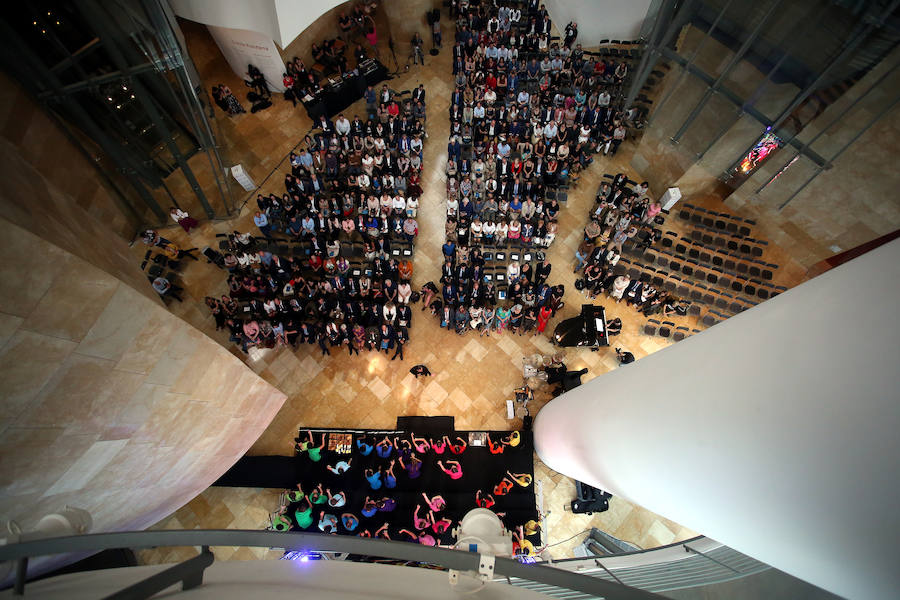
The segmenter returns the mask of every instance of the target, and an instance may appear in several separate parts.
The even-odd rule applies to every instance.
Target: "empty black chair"
[[[743,285],[740,281],[736,280],[734,280],[731,284],[731,289],[737,293],[740,293],[743,289]]]
[[[726,230],[730,233],[737,233],[738,231],[738,227],[736,223],[730,222],[726,224]]]
[[[689,330],[685,327],[678,327],[673,334],[672,339],[676,342],[682,341],[686,337]]]
[[[757,246],[753,246],[751,249],[751,254],[756,257],[760,257],[763,256],[763,249]]]
[[[699,317],[701,312],[701,308],[699,304],[691,304],[688,308],[687,312],[689,316],[695,317]]]
[[[699,260],[705,263],[709,263],[712,259],[712,255],[708,252],[700,252]]]
[[[736,271],[741,274],[745,274],[747,273],[749,268],[747,264],[743,263],[737,263],[736,266]]]
[[[705,326],[710,327],[719,322],[712,314],[706,313],[701,320],[701,321]]]
[[[724,230],[726,227],[726,222],[723,220],[716,220],[715,222],[715,226],[717,229]]]
[[[697,241],[701,241],[703,235],[701,231],[697,230],[692,230],[690,236],[692,240]]]
[[[729,306],[729,310],[734,313],[737,314],[745,310],[745,307],[741,304],[740,303],[735,301],[736,302],[731,302]]]
[[[694,276],[697,280],[702,281],[706,281],[706,277],[707,273],[702,269],[697,268],[699,269],[695,269]]]
[[[645,271],[640,273],[639,280],[645,283],[646,283],[650,282],[652,277],[651,273]]]
[[[681,269],[681,263],[675,261],[671,261],[669,264],[669,269],[673,272],[679,272]]]
[[[714,266],[718,266],[722,267],[725,262],[721,256],[717,255],[713,256],[712,257],[711,262]],[[725,268],[730,268],[726,266]]]
[[[678,243],[675,247],[675,252],[679,254],[683,254],[687,251],[687,247],[685,245]]]
[[[745,284],[744,287],[744,292],[749,295],[755,295],[757,291],[757,288],[752,284]]]
[[[712,284],[716,284],[718,281],[718,276],[717,274],[713,272],[709,272],[706,277],[706,281]]]
[[[695,213],[691,215],[691,220],[693,223],[700,224],[702,223],[703,219],[702,215],[698,214],[699,213]]]
[[[691,290],[690,295],[691,299],[696,302],[702,301],[703,297],[703,291],[695,288]]]
[[[656,335],[657,331],[657,330],[656,326],[649,324],[645,324],[644,327],[644,334],[651,336],[652,336]]]
[[[657,257],[657,261],[656,261],[659,266],[663,268],[667,267],[669,264],[669,258],[666,256],[661,255]]]
[[[738,250],[739,246],[738,242],[734,240],[728,240],[726,245],[728,249],[734,251]]]
[[[718,246],[719,247],[726,247],[726,241],[724,238],[720,237],[715,237],[713,241],[714,245]]]
[[[667,324],[663,324],[660,328],[659,326],[658,335],[664,338],[669,338],[672,332],[671,328]]]
[[[757,295],[760,299],[765,300],[769,299],[770,297],[770,293],[768,289],[761,287],[757,289]]]
[[[671,248],[673,246],[673,242],[671,238],[667,237],[663,237],[661,241],[663,247],[667,248]]]
[[[715,302],[715,296],[709,293],[703,295],[703,302],[708,305],[713,305]]]
[[[681,271],[684,275],[688,276],[692,276],[694,272],[694,267],[688,264],[684,264],[686,265],[683,265]]]
[[[664,282],[664,281],[663,277],[657,275],[652,278],[652,285],[657,288],[661,288],[663,286]]]
[[[728,277],[723,275],[720,275],[719,279],[717,284],[722,287],[726,288],[730,286],[732,280]]]
[[[679,213],[679,217],[684,220],[689,221],[691,218],[691,214],[689,211],[685,210],[681,210]]]
[[[646,261],[648,265],[650,265],[654,264],[657,258],[655,254],[651,252],[648,252],[643,255],[643,259]]]
[[[713,236],[712,236],[708,234],[703,234],[701,240],[703,243],[708,245],[713,243]]]
[[[744,254],[749,255],[751,252],[751,246],[748,244],[744,243],[739,245],[739,251]]]
[[[748,236],[752,233],[751,232],[750,228],[745,226],[741,226],[738,231],[739,234],[743,236]]]
[[[772,271],[765,269],[764,268],[761,272],[761,277],[766,280],[770,282],[773,278],[773,274]]]
[[[699,258],[700,254],[699,250],[695,248],[691,248],[688,252],[689,257],[695,259]]]
[[[631,279],[636,279],[640,276],[641,272],[641,271],[634,267],[632,267],[628,270],[628,274]]]
[[[755,277],[759,277],[761,274],[761,270],[756,266],[750,265],[748,271],[749,275]]]
[[[726,259],[723,265],[725,270],[735,270],[737,267],[737,263],[732,259]]]
[[[707,227],[712,228],[714,225],[714,219],[710,217],[704,217],[702,220],[703,225]]]

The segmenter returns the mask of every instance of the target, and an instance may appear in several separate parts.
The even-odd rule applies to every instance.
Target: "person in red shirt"
[[[502,454],[505,449],[505,445],[502,441],[496,445],[493,440],[488,435],[488,444],[489,450],[491,454]]]
[[[495,503],[495,499],[491,494],[483,495],[481,490],[476,491],[476,505],[480,508],[485,508],[490,509]]]
[[[444,441],[448,444],[450,451],[454,454],[462,454],[465,450],[467,446],[466,441],[462,438],[458,436],[456,438],[459,442],[459,444],[454,444],[449,440],[448,436],[444,436]]]
[[[503,496],[509,493],[512,489],[514,485],[507,477],[504,477],[503,480],[494,487],[493,494],[496,496]]]

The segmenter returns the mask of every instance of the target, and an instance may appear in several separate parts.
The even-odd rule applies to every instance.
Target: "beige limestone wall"
[[[842,249],[848,249],[900,228],[900,198],[896,193],[900,179],[894,164],[900,149],[900,108],[895,107],[783,210],[777,209],[814,171],[811,162],[803,157],[760,194],[755,191],[779,170],[794,151],[788,149],[776,154],[733,193],[718,181],[735,158],[762,135],[764,127],[750,116],[738,117],[734,106],[715,95],[676,145],[671,140],[707,87],[692,75],[678,85],[680,68],[674,64],[661,84],[657,101],[674,88],[674,93],[644,132],[631,164],[656,190],[678,185],[686,201],[716,195],[724,200],[722,208],[749,217],[757,217],[764,237],[777,243],[806,268]],[[900,75],[893,73],[866,101],[849,113],[847,107],[900,58],[900,51],[895,51],[806,127],[797,139],[808,141],[837,114],[842,119],[811,147],[822,156],[829,157],[874,115],[893,100],[900,83]],[[765,89],[756,107],[774,119],[799,90],[791,84],[770,84]],[[733,53],[715,40],[708,40],[695,62],[708,73],[719,74]],[[727,84],[740,93],[752,93],[766,76],[744,61],[729,75]],[[679,51],[686,56],[691,55],[699,40],[699,32],[689,26],[679,38]],[[721,133],[721,138],[710,147],[708,143]]]
[[[66,190],[84,211],[105,225],[109,231],[129,240],[140,225],[134,216],[125,213],[109,188],[83,154],[74,146],[51,118],[31,98],[22,87],[5,73],[0,73],[0,138],[10,143],[37,172],[55,186]],[[119,188],[132,196],[136,195],[124,182]],[[13,167],[3,159],[4,172],[12,171]]]
[[[0,519],[15,519],[26,529],[41,516],[71,505],[91,511],[95,532],[144,528],[168,515],[202,491],[238,460],[265,429],[286,398],[224,348],[106,272],[0,218],[0,402]]]
[[[96,173],[90,166],[84,165],[85,171],[79,171],[79,178],[69,180],[66,152],[76,152],[72,149],[62,148],[59,172],[55,174],[49,163],[33,163],[34,157],[29,158],[27,148],[15,145],[7,139],[0,137],[0,162],[3,166],[3,184],[0,188],[0,216],[112,275],[158,304],[159,300],[129,250],[130,233],[124,237],[119,236],[115,224],[91,213],[91,205],[85,208],[77,195],[77,184],[80,178],[93,183],[98,194],[105,193]],[[52,138],[52,143],[57,143],[62,135],[57,128]],[[38,123],[48,119],[42,112],[40,117],[34,116]],[[46,167],[47,174],[39,170]],[[47,153],[54,149],[49,145]],[[50,122],[48,127],[56,127]]]

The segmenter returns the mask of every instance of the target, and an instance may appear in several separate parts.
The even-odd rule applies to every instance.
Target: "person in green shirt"
[[[298,442],[297,447],[300,453],[307,451],[310,459],[314,462],[319,462],[322,457],[321,453],[326,444],[326,435],[322,433],[322,441],[319,446],[315,446],[315,443],[313,435],[310,430],[307,430],[308,442]]]
[[[272,517],[272,529],[276,531],[287,531],[291,528],[291,524],[289,519],[283,515],[279,514]]]
[[[320,483],[309,495],[309,501],[313,504],[322,504],[327,503],[328,499],[322,488]]]
[[[314,520],[312,514],[313,509],[308,499],[306,501],[306,509],[302,511],[300,506],[295,511],[295,519],[300,529],[307,529],[312,525]]]

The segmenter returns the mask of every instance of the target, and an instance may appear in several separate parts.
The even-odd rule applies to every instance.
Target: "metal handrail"
[[[31,557],[68,553],[89,552],[121,548],[142,548],[183,546],[233,546],[277,548],[298,551],[337,552],[427,563],[462,571],[479,571],[480,555],[476,553],[421,545],[405,542],[358,537],[296,532],[277,532],[253,530],[153,530],[148,531],[105,533],[39,539],[0,546],[0,561],[19,561],[20,565]],[[525,564],[509,558],[496,557],[494,573],[501,576],[524,579],[604,598],[608,600],[663,600],[662,596],[636,588],[539,564]],[[17,589],[24,588],[24,581],[17,581]]]

